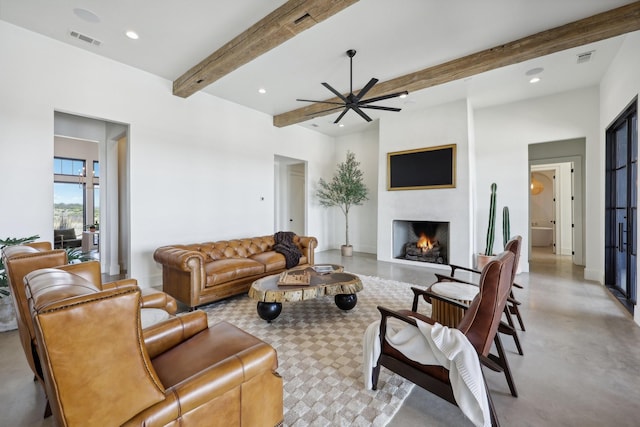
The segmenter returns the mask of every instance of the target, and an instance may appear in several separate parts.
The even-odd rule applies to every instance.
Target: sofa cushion
[[[231,258],[227,259],[222,259],[205,264],[206,282],[206,287],[214,286],[218,284],[232,281],[238,279],[261,274],[265,272],[265,265],[257,261],[247,258]]]
[[[251,256],[250,259],[257,261],[265,265],[265,272],[277,271],[285,268],[286,261],[284,256],[278,252],[272,251],[266,251],[268,252],[259,253]]]

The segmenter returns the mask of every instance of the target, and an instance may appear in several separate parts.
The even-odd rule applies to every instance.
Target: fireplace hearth
[[[448,264],[449,230],[449,222],[421,221],[393,220],[393,236],[394,258],[427,263],[444,264]]]

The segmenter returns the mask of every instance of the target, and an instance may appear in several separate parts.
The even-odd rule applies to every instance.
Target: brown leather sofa
[[[27,274],[39,269],[56,267],[76,274],[102,290],[110,289],[137,284],[136,279],[126,279],[102,284],[100,266],[96,261],[74,264],[68,264],[67,252],[63,249],[51,250],[51,242],[35,242],[27,244],[4,247],[2,251],[3,262],[6,270],[11,297],[13,301],[21,343],[29,365],[37,379],[42,382],[42,375],[35,340],[35,332],[29,309],[23,280]],[[163,292],[152,289],[144,289],[142,299],[142,308],[161,308],[171,314],[175,314],[177,310],[177,303],[175,299]]]
[[[274,235],[234,240],[189,244],[181,244],[159,247],[154,253],[154,260],[163,266],[163,291],[192,308],[239,294],[247,292],[252,282],[262,277],[279,273],[285,270],[285,256],[273,250]],[[293,241],[303,253],[298,265],[309,265],[314,263],[314,254],[317,243],[316,237],[294,236]]]
[[[31,308],[47,391],[52,411],[58,425],[90,427],[95,426],[246,426],[269,427],[282,424],[283,418],[283,394],[282,379],[277,373],[277,355],[272,347],[255,337],[225,322],[208,327],[206,313],[197,311],[174,317],[144,330],[140,326],[141,290],[132,285],[102,291],[82,278],[60,269],[43,269],[28,274],[25,278],[25,285]]]

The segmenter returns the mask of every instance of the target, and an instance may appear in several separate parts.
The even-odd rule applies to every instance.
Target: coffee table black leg
[[[257,302],[257,310],[258,314],[261,318],[270,322],[275,319],[279,316],[282,310],[282,304],[275,302]]]
[[[337,294],[334,298],[336,305],[341,309],[346,311],[350,310],[356,306],[357,302],[357,294]]]

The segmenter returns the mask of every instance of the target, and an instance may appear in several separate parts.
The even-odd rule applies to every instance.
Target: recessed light
[[[536,83],[540,81],[541,79],[538,77],[534,77],[529,80],[530,83]]]
[[[266,94],[267,90],[266,92],[266,89],[262,88],[259,88],[258,91],[261,94]]]
[[[405,94],[403,94],[398,97],[402,99],[407,97],[409,95]]]
[[[340,123],[338,126],[342,128],[343,126],[344,128],[344,124]]]
[[[125,33],[128,38],[135,40],[139,39],[139,35],[134,31],[130,30],[129,31],[125,31],[127,32]]]
[[[541,67],[537,67],[529,70],[525,73],[527,76],[531,76],[539,74],[543,72],[544,70],[545,69]]]
[[[80,8],[75,8],[74,7],[73,12],[76,16],[85,21],[93,23],[97,23],[100,22],[100,18],[94,13],[86,9]]]

